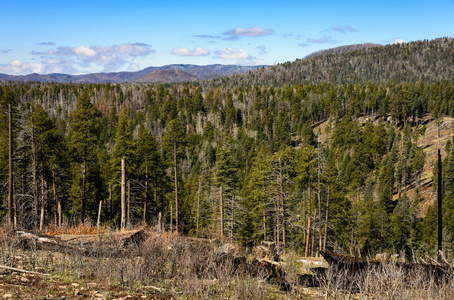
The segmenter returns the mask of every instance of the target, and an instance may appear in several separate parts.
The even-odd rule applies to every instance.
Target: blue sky
[[[133,1],[71,1],[45,1],[0,0],[0,73],[12,74],[47,73],[60,73],[77,74],[95,72],[133,71],[152,66],[160,66],[170,64],[239,64],[244,65],[273,64],[296,60],[316,51],[351,44],[368,43],[390,44],[397,40],[412,41],[454,36],[454,0],[412,1],[330,1],[326,0],[312,1],[235,1]]]

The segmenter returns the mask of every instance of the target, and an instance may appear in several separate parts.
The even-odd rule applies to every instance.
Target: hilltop
[[[325,82],[337,84],[364,84],[368,82],[383,83],[389,81],[402,83],[419,81],[432,82],[442,80],[452,80],[454,73],[454,38],[440,38],[439,39],[418,41],[406,43],[387,45],[367,44],[346,46],[317,52],[304,58],[259,69],[247,73],[233,76],[230,83],[238,85],[245,83],[256,85],[276,86],[302,84],[315,84]]]

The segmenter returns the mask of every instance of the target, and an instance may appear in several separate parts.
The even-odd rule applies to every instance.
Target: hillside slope
[[[377,83],[392,81],[396,82],[423,81],[430,82],[442,80],[452,80],[454,73],[454,38],[440,38],[433,40],[428,40],[382,46],[363,46],[356,50],[344,51],[349,49],[344,47],[339,49],[328,50],[308,56],[307,58],[275,65],[264,69],[260,69],[244,74],[234,75],[231,82],[240,85],[246,83],[256,85],[274,85],[315,84],[325,82],[340,84],[363,84],[370,81]]]

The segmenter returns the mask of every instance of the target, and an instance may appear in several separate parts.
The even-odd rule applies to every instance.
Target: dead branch
[[[43,273],[32,271],[30,271],[22,269],[11,267],[0,265],[0,268],[17,272],[24,273],[40,275],[45,276],[50,276],[50,274]]]

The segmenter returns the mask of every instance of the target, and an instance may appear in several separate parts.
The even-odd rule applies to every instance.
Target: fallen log
[[[25,250],[44,250],[88,256],[113,256],[117,257],[126,255],[129,247],[138,245],[145,240],[146,236],[144,230],[133,230],[131,231],[115,232],[103,234],[75,235],[67,234],[57,235],[52,237],[48,236],[39,236],[31,233],[20,231],[16,231],[17,242],[17,246]]]
[[[22,269],[11,267],[0,265],[0,268],[12,271],[23,273],[39,275],[46,276],[50,276],[50,274],[37,272],[33,271],[30,271]]]

